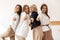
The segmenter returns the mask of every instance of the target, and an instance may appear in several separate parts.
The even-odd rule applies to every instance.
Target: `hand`
[[[24,19],[25,21],[27,18],[27,16],[25,16]]]
[[[34,19],[32,17],[31,20],[32,24],[34,21]]]
[[[16,18],[14,16],[13,21],[16,21]]]

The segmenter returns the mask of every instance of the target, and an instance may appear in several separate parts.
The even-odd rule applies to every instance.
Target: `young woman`
[[[21,5],[17,4],[15,8],[15,13],[11,16],[13,16],[11,21],[10,26],[7,31],[7,32],[4,33],[2,38],[4,39],[2,40],[6,40],[3,38],[7,37],[10,37],[10,40],[15,40],[15,31],[17,27],[17,26],[19,23],[19,17],[22,11],[22,9]]]
[[[41,25],[39,16],[38,15],[37,9],[36,5],[32,5],[31,7],[31,11],[30,22],[31,29],[33,30],[33,40],[42,40],[43,35],[42,28],[40,25]]]
[[[18,40],[27,40],[25,38],[27,37],[29,29],[29,6],[28,5],[24,5],[23,7],[23,11],[21,15],[20,22],[17,28],[16,32],[16,36]]]
[[[41,9],[41,13],[43,13],[39,15],[41,15],[40,18],[43,31],[44,37],[43,35],[43,40],[53,40],[52,35],[52,34],[51,30],[49,26],[49,22],[50,16],[48,14],[48,8],[46,4],[42,4]]]

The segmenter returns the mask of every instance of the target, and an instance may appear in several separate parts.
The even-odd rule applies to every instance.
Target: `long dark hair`
[[[46,6],[46,13],[45,11],[46,17],[47,15],[50,19],[50,16],[48,14],[48,8],[46,4],[42,4],[41,9],[42,11],[43,6]]]
[[[22,6],[18,4],[15,6],[19,6],[20,8],[19,7],[19,12],[17,13],[20,17],[22,10]]]

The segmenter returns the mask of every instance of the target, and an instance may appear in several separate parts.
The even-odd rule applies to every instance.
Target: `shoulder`
[[[23,12],[22,11],[21,16],[26,16],[26,14],[27,13]]]
[[[39,11],[38,12],[38,16],[41,17],[42,17],[42,13]]]
[[[20,16],[16,13],[12,13],[11,17],[12,16],[13,17],[17,17]]]
[[[18,18],[19,20],[19,15],[16,13],[14,13],[12,18],[15,22]]]

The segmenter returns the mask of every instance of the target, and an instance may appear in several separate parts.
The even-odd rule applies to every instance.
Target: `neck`
[[[44,14],[45,14],[45,12],[41,12]]]
[[[27,12],[25,13],[29,15],[29,13]]]

